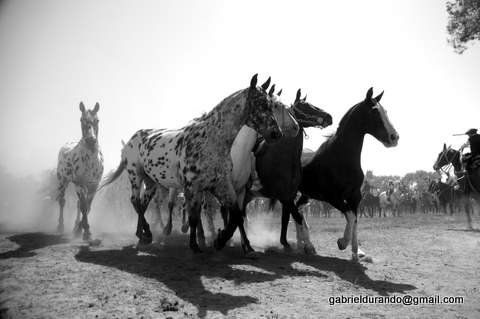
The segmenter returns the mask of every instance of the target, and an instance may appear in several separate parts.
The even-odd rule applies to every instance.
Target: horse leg
[[[240,212],[242,220],[238,225],[241,238],[241,245],[243,250],[245,254],[249,254],[255,252],[253,248],[251,246],[245,230],[245,225],[248,224],[248,220],[246,217],[246,208],[247,204],[246,199],[246,191],[244,187],[240,192],[237,193],[237,203],[240,208]]]
[[[162,216],[162,208],[165,196],[161,187],[162,186],[158,186],[157,192],[154,196],[154,208],[155,220],[153,224],[152,228],[156,229],[158,228],[163,229],[164,227]]]
[[[228,212],[228,222],[226,227],[222,230],[220,230],[214,242],[214,247],[218,250],[223,248],[228,240],[230,240],[234,233],[237,227],[243,227],[243,213],[241,208],[237,200],[237,196],[232,183],[229,178],[225,178],[221,182],[217,184],[214,190],[215,195],[221,202],[221,204],[225,206]],[[248,247],[242,247],[245,253],[249,252],[244,250]],[[244,233],[246,241],[248,239]]]
[[[84,234],[82,239],[86,241],[90,239],[90,233],[87,214],[88,214],[89,206],[89,196],[88,189],[86,186],[80,185],[76,185],[76,191],[78,198],[78,206],[81,212],[82,216],[82,218],[79,224],[80,225],[79,229],[83,229]]]
[[[344,212],[344,215],[346,219],[346,224],[343,237],[338,239],[337,242],[338,248],[341,250],[345,250],[348,246],[350,243],[352,238],[353,224],[356,220],[356,217],[353,212],[349,210],[350,211]]]
[[[188,216],[190,232],[189,243],[191,250],[195,253],[200,253],[201,251],[197,242],[197,228],[200,217],[201,209],[201,195],[197,192],[194,193],[190,188],[191,187],[186,187],[184,192],[186,204],[186,208],[188,212]]]
[[[182,203],[182,209],[181,207],[182,215],[182,223],[181,230],[184,234],[185,233],[188,231],[189,225],[188,221],[186,217],[187,213],[186,202]]]
[[[281,223],[280,242],[285,250],[291,250],[291,246],[289,244],[287,240],[287,233],[290,216],[290,211],[289,211],[287,206],[282,203],[282,214]],[[297,235],[297,242],[299,238]],[[298,235],[298,230],[297,233]]]
[[[171,188],[167,191],[169,192],[168,197],[168,207],[169,215],[167,223],[164,228],[163,231],[164,235],[170,235],[172,230],[172,217],[175,204],[175,200],[177,196],[177,191],[175,188]]]
[[[308,225],[305,218],[295,205],[293,200],[285,202],[282,203],[283,207],[286,207],[287,213],[292,214],[292,216],[295,221],[297,236],[297,246],[299,247],[303,243],[304,252],[308,255],[315,255],[316,251],[313,245],[310,240],[309,229]]]
[[[60,176],[58,176],[59,184],[57,191],[58,193],[57,198],[56,198],[59,204],[59,216],[58,221],[57,230],[59,233],[63,233],[64,229],[64,207],[66,202],[65,199],[65,192],[68,185],[68,181],[65,179],[60,178]]]
[[[82,233],[81,216],[82,216],[81,209],[81,204],[80,199],[77,199],[77,212],[73,230],[74,236],[78,238],[81,234]]]

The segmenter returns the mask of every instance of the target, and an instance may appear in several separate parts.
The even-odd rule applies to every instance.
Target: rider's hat
[[[473,129],[469,129],[465,134],[469,136],[476,134],[477,134],[477,129],[471,128]]]

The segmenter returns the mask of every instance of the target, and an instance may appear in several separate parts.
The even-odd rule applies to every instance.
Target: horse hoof
[[[344,243],[343,238],[339,238],[337,241],[338,248],[341,250],[345,250],[347,247],[348,246]]]
[[[183,224],[185,225],[182,225],[181,229],[182,233],[187,233],[188,229],[189,229],[189,225],[187,224]]]
[[[313,245],[305,245],[304,247],[304,251],[306,255],[315,255],[317,254],[315,249]]]
[[[285,244],[281,244],[283,245],[283,249],[287,252],[291,252],[292,251],[292,247],[287,243]]]
[[[357,254],[352,254],[352,258],[351,261],[355,263],[359,263],[360,259],[359,261],[359,258]]]
[[[57,227],[57,232],[59,233],[63,233],[64,231],[64,226],[63,224],[59,224]]]
[[[251,244],[242,244],[242,248],[245,255],[252,254],[250,253],[255,253],[255,250],[249,245]]]

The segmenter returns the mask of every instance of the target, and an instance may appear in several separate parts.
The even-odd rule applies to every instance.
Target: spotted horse
[[[231,217],[225,232],[233,234],[238,226],[242,233],[243,219],[238,203],[232,180],[232,162],[230,156],[230,149],[237,134],[243,125],[253,128],[270,142],[278,140],[282,135],[278,122],[281,118],[285,106],[271,98],[266,91],[270,83],[270,77],[261,87],[257,87],[257,75],[253,75],[248,88],[236,92],[224,99],[211,111],[194,120],[186,126],[178,130],[156,129],[138,130],[123,149],[119,167],[102,182],[103,187],[114,181],[126,168],[131,184],[132,192],[131,201],[138,215],[137,229],[136,233],[140,244],[148,244],[152,242],[152,234],[144,214],[158,186],[168,188],[183,187],[190,228],[190,248],[195,252],[200,252],[196,236],[203,193],[209,191],[224,205],[230,209]],[[144,182],[146,188],[141,195],[140,191]]]
[[[58,226],[58,232],[64,232],[64,220],[65,192],[70,182],[73,183],[78,197],[77,206],[77,215],[74,228],[74,235],[79,236],[83,232],[83,240],[89,240],[91,235],[89,228],[88,215],[95,194],[103,173],[103,157],[98,142],[98,136],[99,122],[97,114],[99,110],[99,103],[96,103],[92,110],[86,110],[82,101],[79,106],[82,114],[80,118],[82,134],[82,139],[77,143],[71,143],[64,146],[59,151],[57,168],[58,190],[57,200],[60,208]]]
[[[238,202],[243,212],[245,204],[246,186],[251,177],[254,166],[254,157],[252,152],[258,144],[259,137],[257,132],[245,124],[240,130],[234,140],[230,153],[233,165],[232,170],[232,179]],[[211,193],[205,192],[202,203],[201,210],[205,215],[209,230],[212,235],[216,234],[213,220],[213,216],[218,207],[216,198]],[[170,189],[170,192],[157,192],[156,196],[157,206],[161,206],[168,196],[169,217],[166,225],[164,229],[164,234],[169,235],[172,228],[172,213],[175,203],[175,199],[178,189]],[[285,132],[285,136],[297,136],[299,131],[293,116],[290,109],[283,109],[283,113],[281,117],[289,128],[289,130]],[[197,230],[198,234],[198,238],[204,245],[205,241],[204,232],[201,219],[199,219]],[[275,95],[275,85],[272,85],[268,94],[275,101],[279,100],[281,95],[282,89]],[[228,217],[228,213],[223,206],[221,210],[224,222],[224,226],[227,227]],[[248,238],[242,235],[242,246],[247,246]],[[188,225],[183,222],[182,231],[185,232],[188,230]],[[159,208],[156,214],[160,214]],[[294,107],[298,107],[298,102]],[[304,103],[304,99],[300,102]]]

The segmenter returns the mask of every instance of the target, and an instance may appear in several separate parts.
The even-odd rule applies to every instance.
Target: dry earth
[[[349,261],[351,253],[338,251],[335,240],[343,233],[344,221],[340,216],[328,219],[310,220],[312,240],[317,250],[317,256],[306,256],[300,251],[284,252],[277,244],[279,218],[263,220],[263,230],[251,229],[252,243],[259,251],[256,259],[244,258],[238,245],[219,252],[209,249],[202,254],[193,255],[187,247],[187,236],[178,233],[140,250],[135,248],[135,238],[133,234],[101,233],[95,234],[102,244],[94,246],[55,233],[2,231],[0,235],[1,317],[12,318],[219,318],[417,318],[480,318],[480,231],[467,231],[464,216],[436,216],[419,214],[413,216],[361,219],[359,230],[361,247],[374,258],[372,263],[355,264]],[[375,296],[401,296],[408,294],[415,296],[464,296],[464,304],[421,305],[347,304],[329,305],[329,296],[350,296],[359,294]],[[475,215],[475,226],[480,229],[480,218]],[[291,226],[290,236],[293,243],[295,228]]]

